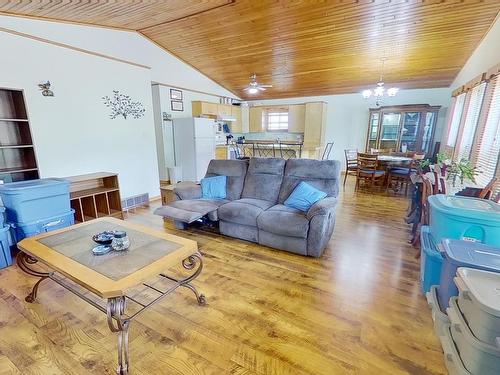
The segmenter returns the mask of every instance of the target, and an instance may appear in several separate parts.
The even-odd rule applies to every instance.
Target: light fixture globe
[[[252,87],[248,89],[248,93],[250,94],[254,94],[258,93],[259,90],[257,88],[253,87]]]
[[[389,97],[393,97],[398,93],[399,89],[399,88],[394,87],[387,89],[387,94]]]
[[[363,90],[362,93],[363,98],[367,99],[371,97],[372,93],[372,91],[370,90]]]

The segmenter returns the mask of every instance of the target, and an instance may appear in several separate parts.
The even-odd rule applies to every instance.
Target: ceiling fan
[[[272,85],[259,84],[257,81],[257,77],[255,73],[250,76],[250,82],[248,86],[243,90],[247,91],[250,94],[255,94],[259,92],[260,91],[265,91],[267,87],[268,88],[272,87]]]

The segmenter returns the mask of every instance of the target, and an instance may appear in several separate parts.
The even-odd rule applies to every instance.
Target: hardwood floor
[[[176,231],[171,224],[152,214],[158,203],[147,209],[138,209],[126,219],[197,240],[204,257],[205,268],[195,283],[207,297],[208,305],[200,308],[189,291],[182,290],[168,297],[132,323],[130,348],[133,374],[222,374],[245,375],[268,374],[313,375],[352,374],[445,374],[441,349],[432,327],[431,315],[419,286],[419,264],[414,258],[414,249],[407,244],[408,228],[402,221],[407,203],[405,198],[362,192],[354,193],[352,181],[342,193],[334,235],[324,256],[319,259],[306,258],[198,230]],[[24,299],[36,279],[26,275],[15,266],[0,271],[0,374],[113,374],[116,367],[116,337],[108,331],[105,315],[49,280],[41,284],[37,304],[27,304]]]

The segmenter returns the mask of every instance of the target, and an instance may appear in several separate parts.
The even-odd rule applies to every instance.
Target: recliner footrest
[[[154,214],[173,219],[179,221],[187,223],[191,223],[201,218],[205,215],[211,211],[203,212],[197,212],[185,210],[170,206],[162,206],[154,211]]]

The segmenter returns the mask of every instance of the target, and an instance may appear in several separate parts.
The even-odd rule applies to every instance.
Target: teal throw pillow
[[[326,197],[327,193],[317,189],[309,184],[302,181],[296,187],[285,201],[284,204],[285,206],[297,209],[301,211],[307,212],[312,205],[318,201]]]

